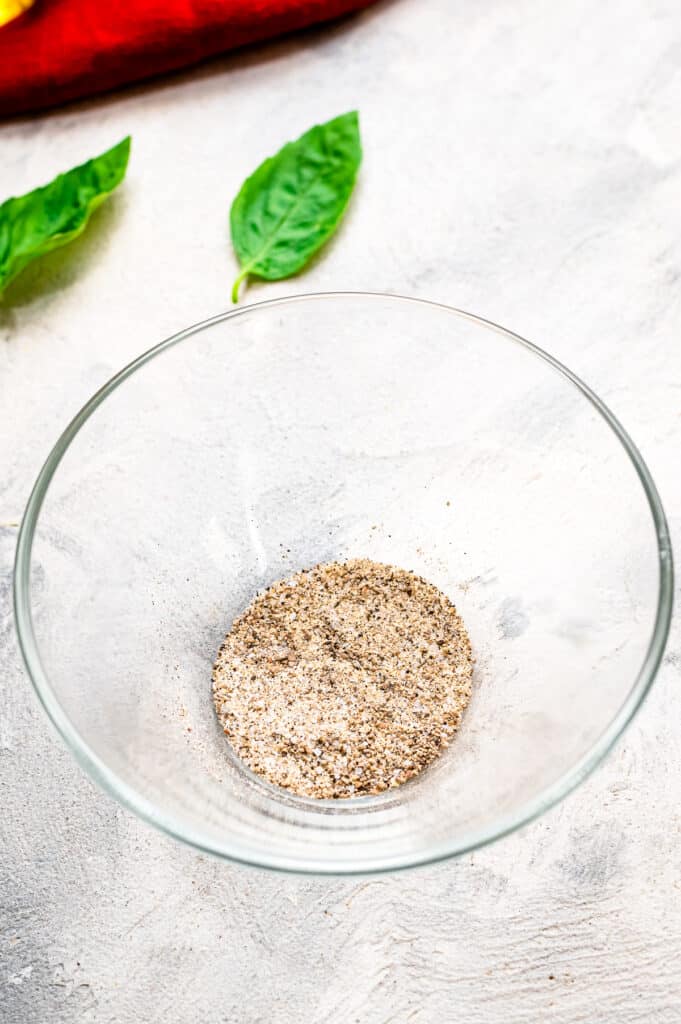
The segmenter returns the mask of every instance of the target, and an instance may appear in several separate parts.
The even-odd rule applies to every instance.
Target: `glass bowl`
[[[486,321],[442,305],[387,295],[342,293],[301,296],[240,308],[190,328],[141,355],[94,395],[61,436],[36,482],[21,527],[16,560],[15,603],[19,639],[29,674],[51,719],[86,771],[120,802],[162,830],[205,851],[250,865],[294,871],[344,874],[399,869],[463,853],[526,823],[567,793],[598,763],[631,719],[652,682],[665,645],[672,603],[672,558],[664,512],[649,472],[626,433],[598,398],[568,370],[531,343]],[[476,659],[472,700],[453,744],[423,775],[382,795],[333,801],[298,797],[258,779],[233,756],[211,706],[211,666],[225,633],[256,592],[306,566],[361,556],[414,570],[451,597],[468,627]]]

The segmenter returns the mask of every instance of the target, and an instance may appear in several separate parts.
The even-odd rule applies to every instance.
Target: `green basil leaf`
[[[0,291],[33,260],[69,242],[82,233],[93,211],[123,180],[128,162],[131,139],[127,137],[110,150],[65,173],[59,175],[50,183],[23,196],[10,198],[0,205]]]
[[[265,160],[244,183],[231,207],[230,224],[232,241],[242,269],[233,286],[232,301],[237,303],[240,282],[250,274],[269,280],[283,279],[299,271],[332,234],[340,221],[353,189],[362,156],[357,111],[352,111],[312,128],[297,140],[287,144],[274,156]]]

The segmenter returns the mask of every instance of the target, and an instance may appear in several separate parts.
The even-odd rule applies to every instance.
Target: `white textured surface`
[[[395,878],[335,883],[264,875],[207,860],[149,830],[93,787],[54,738],[20,667],[9,610],[10,568],[18,521],[31,481],[65,421],[114,370],[164,336],[226,306],[234,265],[226,240],[228,203],[246,173],[264,156],[314,122],[354,105],[361,108],[366,160],[353,208],[338,238],[301,281],[251,288],[249,299],[326,288],[371,288],[413,293],[469,308],[523,333],[563,359],[601,394],[637,440],[659,485],[676,534],[680,519],[681,351],[678,324],[681,301],[681,13],[671,0],[607,0],[602,4],[394,0],[336,27],[257,49],[174,79],[0,129],[0,196],[24,191],[131,132],[135,143],[128,180],[81,241],[26,272],[0,308],[0,559],[0,780],[4,808],[0,820],[0,1017],[9,1024],[142,1022],[378,1024],[557,1022],[676,1022],[681,1020],[681,815],[681,716],[678,711],[681,637],[675,628],[662,671],[645,707],[606,764],[565,803],[522,833],[457,862]]]

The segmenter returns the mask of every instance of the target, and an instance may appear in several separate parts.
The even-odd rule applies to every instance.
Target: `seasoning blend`
[[[231,746],[248,767],[272,783],[300,795],[319,798],[341,798],[378,793],[401,784],[420,773],[449,745],[470,698],[473,663],[469,638],[454,606],[440,590],[409,571],[363,559],[321,565],[278,582],[259,595],[234,623],[221,647],[213,670],[213,695],[216,712]]]

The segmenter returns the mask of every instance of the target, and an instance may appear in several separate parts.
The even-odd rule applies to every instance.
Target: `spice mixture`
[[[469,637],[452,603],[440,590],[409,571],[363,559],[321,565],[278,582],[259,595],[234,623],[221,647],[213,671],[213,695],[217,715],[236,754],[255,772],[275,784],[302,795],[320,798],[339,798],[376,793],[400,785],[423,770],[449,745],[470,697],[473,662]]]

